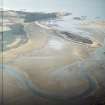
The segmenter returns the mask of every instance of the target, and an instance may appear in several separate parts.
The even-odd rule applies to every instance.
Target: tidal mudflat
[[[103,102],[105,95],[103,94],[105,90],[105,81],[104,83],[105,77],[104,75],[105,73],[105,22],[99,21],[94,21],[96,22],[91,21],[89,22],[85,21],[81,21],[81,24],[78,24],[78,27],[73,27],[84,32],[84,36],[77,32],[73,32],[65,30],[61,30],[57,28],[49,26],[46,24],[41,24],[44,22],[46,23],[46,20],[34,22],[36,20],[25,21],[25,16],[30,13],[23,12],[9,11],[4,12],[9,16],[8,21],[5,22],[6,27],[8,28],[4,30],[4,42],[6,45],[4,51],[0,53],[0,57],[3,53],[3,59],[4,65],[3,63],[4,73],[4,99],[6,105],[41,105],[71,105],[92,105],[98,102],[99,103]],[[14,35],[13,39],[9,38],[7,34]],[[53,13],[55,19],[58,14]],[[14,27],[18,27],[16,31]],[[0,71],[2,67],[0,63]],[[19,25],[21,25],[21,29]]]

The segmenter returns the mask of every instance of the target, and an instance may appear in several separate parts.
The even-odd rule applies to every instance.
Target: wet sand
[[[11,50],[4,52],[4,60],[6,68],[5,69],[6,71],[4,75],[5,77],[5,91],[4,89],[6,104],[9,105],[15,105],[13,104],[20,105],[26,104],[28,103],[34,105],[35,101],[37,104],[39,101],[39,105],[43,105],[47,103],[49,103],[49,105],[68,105],[68,103],[72,103],[72,105],[77,105],[79,99],[82,100],[87,103],[84,105],[88,105],[88,101],[87,100],[89,95],[90,96],[94,96],[95,94],[100,95],[97,93],[105,88],[99,86],[100,82],[105,86],[104,82],[103,81],[105,80],[104,76],[105,70],[104,63],[104,51],[105,45],[101,43],[98,39],[94,40],[92,40],[96,38],[93,35],[93,39],[89,39],[78,36],[65,32],[56,32],[56,30],[50,29],[46,29],[42,28],[34,23],[35,24],[31,23],[32,24],[26,24],[25,28],[28,34],[30,40],[25,44],[19,47],[11,49]],[[99,36],[101,34],[95,34],[95,36]],[[53,42],[57,43],[57,45],[56,46]],[[99,31],[102,35],[100,28]],[[27,100],[31,99],[31,102]],[[24,103],[23,100],[26,100]],[[93,31],[96,33],[95,30]]]

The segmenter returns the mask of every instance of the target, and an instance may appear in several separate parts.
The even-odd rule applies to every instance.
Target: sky
[[[76,15],[78,16],[79,15],[84,15],[95,16],[99,17],[101,16],[105,17],[105,12],[104,14],[105,10],[104,12],[105,8],[105,0],[3,0],[4,2],[4,8],[13,9],[17,10],[26,9],[27,11],[31,11],[40,12],[40,11],[45,12],[63,11],[66,11],[71,12]]]

